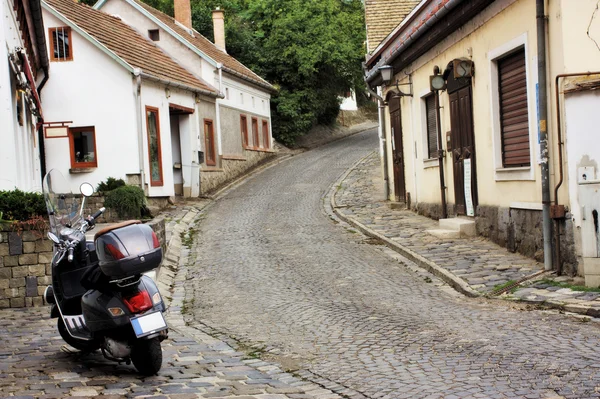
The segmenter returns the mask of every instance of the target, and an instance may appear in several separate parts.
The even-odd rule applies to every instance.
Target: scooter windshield
[[[80,213],[79,215],[80,202],[79,198],[72,193],[68,182],[59,170],[51,169],[45,176],[43,180],[43,190],[51,228],[52,232],[60,237],[60,232],[65,228],[78,228],[82,220]]]

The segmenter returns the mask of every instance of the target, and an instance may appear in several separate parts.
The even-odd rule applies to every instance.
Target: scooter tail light
[[[152,232],[153,246],[155,249],[159,247],[160,247],[160,243],[158,238],[155,232],[153,230]]]
[[[155,306],[161,302],[161,297],[159,292],[156,292],[152,297],[152,301]]]
[[[111,244],[106,244],[105,248],[115,260],[119,260],[125,258],[125,256],[115,245]]]
[[[147,291],[141,291],[128,298],[124,298],[123,300],[125,304],[131,313],[140,313],[153,307],[152,301]]]

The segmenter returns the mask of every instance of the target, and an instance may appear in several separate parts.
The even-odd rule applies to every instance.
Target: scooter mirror
[[[94,190],[93,186],[89,183],[85,182],[80,185],[80,193],[86,197],[88,197],[94,194]]]
[[[59,244],[60,242],[60,241],[57,236],[53,233],[52,232],[48,232],[47,237],[56,244]]]

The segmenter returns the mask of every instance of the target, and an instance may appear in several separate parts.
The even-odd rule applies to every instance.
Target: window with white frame
[[[531,68],[530,61],[528,57],[528,47],[527,32],[499,47],[488,52],[488,59],[490,63],[490,90],[492,114],[493,152],[496,181],[535,180],[534,171],[532,167],[534,153],[533,149],[536,145],[534,140],[536,128],[536,108],[535,91],[530,87],[537,77],[535,68]]]
[[[425,97],[426,122],[427,136],[427,153],[429,159],[433,159],[438,158],[438,151],[439,147],[437,131],[437,124],[435,102],[435,96],[433,93]]]

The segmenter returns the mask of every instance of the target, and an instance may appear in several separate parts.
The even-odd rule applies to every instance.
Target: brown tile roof
[[[420,2],[419,0],[365,0],[365,14],[367,30],[368,47],[367,52],[371,53],[404,19]]]
[[[192,28],[193,35],[176,23],[174,18],[167,15],[138,0],[133,0],[159,20],[185,39],[194,46],[215,61],[223,64],[223,70],[237,75],[243,79],[248,80],[272,91],[276,90],[272,85],[231,56],[220,50],[209,40]]]
[[[181,84],[213,94],[218,96],[218,90],[193,75],[168,56],[153,43],[141,35],[134,29],[117,18],[72,0],[44,0],[47,4],[102,44],[131,66],[135,68],[140,68],[145,74],[177,84]],[[77,57],[77,49],[74,49],[74,57]]]

